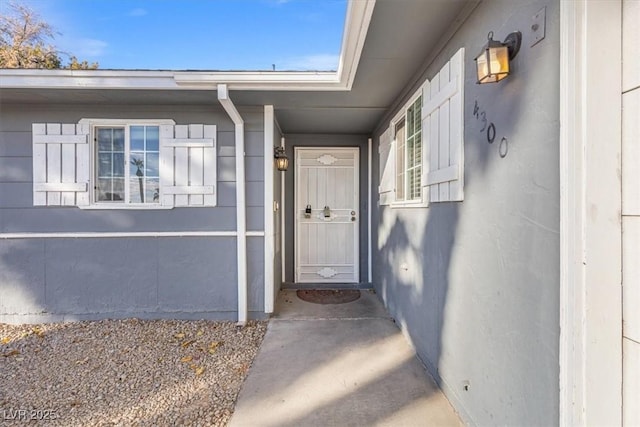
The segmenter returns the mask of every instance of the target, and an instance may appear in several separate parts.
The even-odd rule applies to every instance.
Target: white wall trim
[[[621,184],[619,178],[621,146],[621,0],[577,0],[560,2],[560,65],[560,191],[560,272],[560,425],[622,425],[622,376],[621,217]],[[608,59],[602,62],[602,52],[607,52]]]
[[[137,232],[129,232],[28,232],[6,233],[0,233],[0,239],[8,240],[9,239],[35,239],[58,238],[118,238],[122,237],[126,238],[135,237],[237,237],[237,231],[159,231]],[[262,231],[249,231],[245,233],[247,237],[261,237],[266,234]]]
[[[235,128],[236,204],[237,238],[237,263],[238,285],[238,324],[244,325],[248,318],[248,293],[247,270],[246,222],[246,194],[245,171],[244,126],[244,122],[240,114],[229,97],[228,88],[225,84],[219,84],[217,88],[218,99],[227,113],[234,122]]]
[[[273,105],[264,105],[264,228],[265,232],[264,245],[264,307],[265,313],[273,313],[275,304],[274,276],[275,250],[274,219],[274,161],[273,156],[274,146],[275,118]]]

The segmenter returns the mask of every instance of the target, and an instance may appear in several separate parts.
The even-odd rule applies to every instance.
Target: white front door
[[[295,228],[295,281],[302,283],[357,283],[359,279],[359,235],[358,231],[359,215],[358,207],[359,203],[359,148],[295,148],[295,213],[296,217]]]

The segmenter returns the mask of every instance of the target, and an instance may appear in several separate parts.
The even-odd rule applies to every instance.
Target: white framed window
[[[165,209],[181,206],[216,206],[216,126],[199,124],[187,125],[177,125],[171,120],[143,120],[83,119],[77,124],[33,124],[34,205],[59,206],[76,206],[87,209]]]
[[[396,183],[395,202],[422,203],[422,190],[421,186],[422,178],[422,125],[421,121],[422,91],[420,90],[402,111],[400,115],[392,121],[392,126],[395,144],[396,158],[396,166],[395,171]]]
[[[380,184],[379,189],[380,205],[390,205],[394,207],[426,207],[429,203],[459,201],[463,201],[464,167],[464,98],[464,49],[462,48],[449,60],[431,80],[426,81],[391,121],[389,126],[379,137],[379,152]]]
[[[131,204],[160,204],[160,183],[159,166],[160,148],[159,125],[98,125],[93,128],[94,154],[94,180],[92,200],[96,203]]]

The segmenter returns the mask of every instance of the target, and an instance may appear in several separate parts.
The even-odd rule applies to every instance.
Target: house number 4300
[[[476,99],[474,106],[473,114],[477,120],[481,122],[482,126],[480,132],[486,134],[487,141],[490,145],[495,141],[496,135],[496,128],[494,122],[489,122],[486,116],[486,111],[480,107]],[[508,149],[508,141],[506,137],[502,137],[498,148],[499,154],[501,158],[507,157]]]

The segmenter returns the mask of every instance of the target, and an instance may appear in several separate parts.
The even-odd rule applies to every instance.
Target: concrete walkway
[[[461,422],[445,397],[441,393],[396,326],[390,319],[375,295],[364,290],[360,299],[348,304],[327,305],[311,304],[298,299],[294,291],[281,291],[276,306],[277,315],[272,318],[262,345],[240,394],[230,426],[460,426]]]

